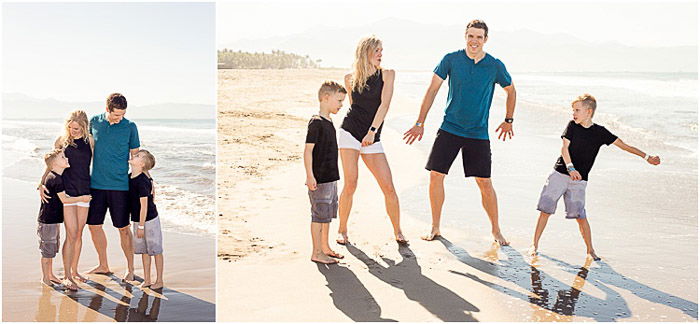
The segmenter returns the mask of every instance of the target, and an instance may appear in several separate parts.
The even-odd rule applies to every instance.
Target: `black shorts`
[[[461,149],[465,177],[470,177],[491,178],[491,153],[489,140],[475,139],[458,136],[440,129],[438,132],[425,168],[430,171],[435,171],[440,173],[447,174],[458,153]]]
[[[89,211],[87,221],[87,225],[103,225],[108,208],[111,217],[113,226],[117,228],[122,228],[130,224],[128,205],[128,191],[107,190],[103,190],[91,188],[91,193],[92,199],[90,203]]]

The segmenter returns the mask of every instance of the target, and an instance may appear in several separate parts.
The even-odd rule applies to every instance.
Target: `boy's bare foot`
[[[161,281],[156,281],[155,283],[150,286],[150,289],[155,290],[163,288],[163,282]]]
[[[330,257],[325,254],[322,253],[317,255],[312,255],[311,260],[312,261],[317,263],[326,264],[331,264],[338,263],[338,260],[334,259]]]
[[[431,241],[441,236],[439,229],[440,228],[432,227],[430,233],[426,235],[421,236],[421,239],[428,241]]]
[[[395,239],[398,244],[402,245],[406,245],[408,244],[408,240],[406,240],[402,233],[398,232],[400,233],[395,234]]]
[[[508,246],[510,243],[504,238],[500,232],[496,232],[498,233],[493,233],[494,241],[501,245],[502,246]]]
[[[537,255],[538,254],[537,247],[533,245],[533,246],[530,247],[527,253],[529,254],[527,255],[533,256],[533,257]]]
[[[349,242],[348,239],[347,233],[341,233],[339,232],[335,242],[341,245],[345,245]]]
[[[62,281],[54,275],[53,274],[48,278],[49,280],[49,281],[55,284],[61,285]]]
[[[344,256],[332,250],[327,250],[329,251],[324,251],[323,253],[328,256],[332,258],[341,259],[345,258],[344,257]]]
[[[127,271],[123,277],[122,279],[125,281],[133,281],[134,279],[134,274],[133,272],[129,272]]]
[[[77,272],[72,274],[72,278],[84,283],[88,282],[88,279],[84,277],[78,273]]]
[[[53,288],[54,282],[52,280],[43,278],[44,279],[40,280],[41,284],[47,287]],[[60,283],[61,282],[57,283],[60,284]]]
[[[87,272],[89,274],[96,274],[107,275],[112,274],[108,267],[98,265],[94,268]]]
[[[69,290],[76,291],[80,288],[79,287],[71,278],[68,278],[63,280],[63,284],[65,288]]]
[[[141,288],[146,288],[152,285],[149,281],[144,280],[139,286]]]
[[[595,251],[591,251],[587,253],[589,254],[588,255],[595,261],[599,261],[602,259],[596,255]]]

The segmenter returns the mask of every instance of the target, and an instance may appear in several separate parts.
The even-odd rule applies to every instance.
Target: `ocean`
[[[215,119],[137,119],[133,121],[137,124],[142,148],[150,151],[156,157],[156,167],[150,172],[156,184],[156,203],[164,229],[183,233],[215,237],[216,233],[215,206],[215,172],[216,138]],[[62,133],[63,119],[26,119],[20,120],[4,119],[2,123],[2,145],[3,157],[2,164],[3,176],[35,184],[43,174],[44,166],[41,156],[52,148],[55,138]]]

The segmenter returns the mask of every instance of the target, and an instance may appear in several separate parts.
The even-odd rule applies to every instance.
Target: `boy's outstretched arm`
[[[306,174],[306,180],[305,184],[309,190],[314,191],[317,189],[317,183],[315,178],[313,174],[312,163],[313,157],[312,153],[315,145],[314,143],[306,143],[304,151],[304,163]]]
[[[623,150],[641,157],[646,159],[649,164],[656,165],[660,164],[660,156],[652,156],[648,155],[635,147],[629,145],[625,143],[619,138],[612,143],[618,147]]]
[[[562,147],[561,152],[562,157],[566,165],[571,179],[577,181],[582,180],[582,176],[579,172],[575,170],[575,166],[573,166],[569,151],[570,140],[562,136],[563,143]]]

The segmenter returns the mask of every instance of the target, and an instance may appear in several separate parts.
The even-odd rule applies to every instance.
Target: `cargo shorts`
[[[587,181],[583,180],[576,181],[572,180],[569,175],[562,174],[555,170],[548,178],[542,190],[538,203],[537,210],[549,214],[555,214],[558,201],[563,195],[566,213],[566,218],[571,219],[582,219],[586,218],[585,203],[585,190],[587,185]]]

